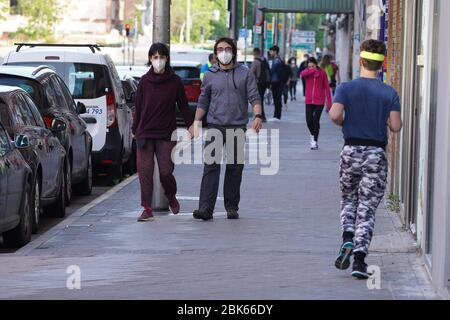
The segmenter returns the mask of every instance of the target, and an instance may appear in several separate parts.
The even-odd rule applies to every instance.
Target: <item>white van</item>
[[[127,104],[120,79],[112,60],[107,54],[102,53],[100,47],[96,45],[80,45],[19,44],[15,52],[8,53],[2,64],[9,65],[26,65],[30,66],[47,65],[53,69],[62,77],[76,102],[80,101],[86,105],[87,113],[82,116],[93,139],[93,166],[95,171],[107,173],[112,181],[122,178],[123,172],[123,167],[131,157],[132,135],[131,136],[132,118],[131,111]]]

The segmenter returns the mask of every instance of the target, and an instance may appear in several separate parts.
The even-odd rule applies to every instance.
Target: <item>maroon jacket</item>
[[[140,79],[137,91],[135,104],[136,108],[132,129],[133,133],[137,139],[159,139],[170,140],[173,132],[176,128],[176,104],[187,126],[190,126],[193,122],[193,118],[189,110],[188,103],[185,93],[183,84],[179,76],[175,74],[172,68],[167,68],[163,74],[155,74],[152,68]]]

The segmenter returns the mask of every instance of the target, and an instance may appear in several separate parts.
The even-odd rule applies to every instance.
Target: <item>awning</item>
[[[355,6],[355,0],[258,0],[259,7],[265,12],[290,12],[313,13],[353,13]]]

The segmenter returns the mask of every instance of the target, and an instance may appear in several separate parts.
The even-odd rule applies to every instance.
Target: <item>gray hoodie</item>
[[[253,106],[261,103],[261,99],[257,87],[256,79],[250,70],[242,65],[236,63],[232,69],[225,71],[220,69],[217,64],[212,66],[204,76],[201,88],[201,94],[198,101],[198,107],[208,112],[207,117],[207,123],[222,126],[246,126],[248,122],[248,102]]]

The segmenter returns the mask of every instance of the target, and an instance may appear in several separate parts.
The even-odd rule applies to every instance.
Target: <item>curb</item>
[[[108,199],[112,196],[137,179],[139,175],[134,174],[109,190],[100,196],[84,206],[74,212],[68,217],[50,229],[45,233],[36,239],[32,241],[20,249],[13,253],[13,256],[25,256],[30,254],[34,250],[55,236],[64,229],[68,226],[76,221],[92,208],[99,204]]]

